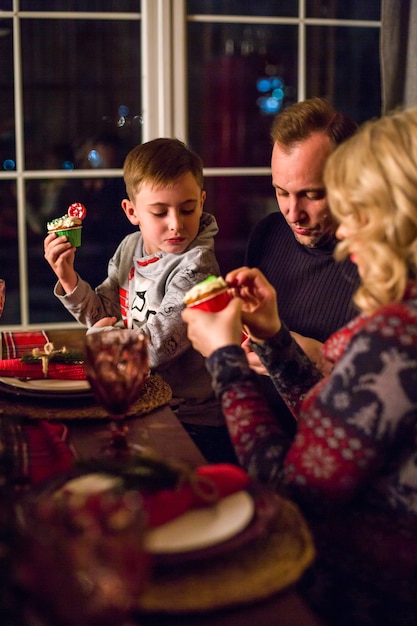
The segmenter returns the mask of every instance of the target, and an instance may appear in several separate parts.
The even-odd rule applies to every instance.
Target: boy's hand
[[[75,252],[76,248],[69,243],[66,236],[62,236],[58,237],[55,233],[51,233],[44,239],[44,256],[47,261],[56,275],[65,293],[69,293],[73,291],[77,283],[77,276],[74,267]]]
[[[113,316],[109,317],[106,317],[102,318],[95,323],[92,327],[93,328],[101,328],[105,327],[114,326],[115,325],[117,321],[117,317]]]

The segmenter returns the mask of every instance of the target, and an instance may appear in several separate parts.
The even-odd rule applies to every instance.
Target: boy
[[[181,315],[184,293],[195,284],[212,274],[219,275],[219,267],[214,252],[214,237],[219,230],[214,216],[202,211],[207,194],[203,189],[203,165],[201,159],[177,139],[158,138],[138,146],[127,155],[124,165],[124,177],[128,198],[122,201],[122,207],[129,221],[140,230],[123,239],[109,263],[107,279],[94,290],[74,270],[75,250],[64,236],[48,235],[45,239],[45,257],[58,278],[54,293],[77,320],[89,327],[104,328],[122,324],[128,328],[139,328],[149,337],[149,357],[152,370],[159,372],[170,385],[176,398],[181,400],[177,415],[210,462],[233,460],[234,455],[218,402],[214,398],[203,357],[191,347]]]

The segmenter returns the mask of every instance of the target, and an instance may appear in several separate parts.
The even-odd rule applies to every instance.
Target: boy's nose
[[[182,226],[182,221],[180,216],[176,215],[171,217],[169,225],[170,230],[175,231],[181,230]]]

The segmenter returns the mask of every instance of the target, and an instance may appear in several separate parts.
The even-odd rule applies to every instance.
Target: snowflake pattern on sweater
[[[335,363],[331,377],[323,379],[292,341],[285,326],[272,340],[254,348],[268,368],[276,386],[297,418],[297,431],[293,442],[289,440],[259,394],[242,350],[235,345],[216,351],[207,361],[216,393],[220,398],[240,463],[256,478],[273,485],[297,501],[306,514],[315,536],[319,554],[318,571],[323,567],[327,575],[323,589],[327,590],[326,617],[332,618],[329,590],[334,594],[334,603],[350,594],[352,610],[346,612],[346,623],[367,624],[415,623],[417,601],[417,282],[409,283],[403,302],[383,306],[371,316],[360,315],[331,337],[324,345],[325,356]]]

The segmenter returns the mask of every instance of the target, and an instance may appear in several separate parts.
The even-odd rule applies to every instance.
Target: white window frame
[[[13,0],[13,11],[1,11],[2,19],[12,18],[14,32],[13,36],[15,89],[15,123],[17,170],[10,172],[0,172],[0,180],[15,180],[17,192],[17,211],[19,262],[19,273],[21,296],[21,325],[7,325],[9,330],[35,328],[40,324],[29,324],[29,311],[25,201],[25,182],[29,179],[75,177],[108,177],[123,176],[120,169],[98,170],[80,170],[64,172],[60,170],[47,170],[35,171],[25,170],[23,145],[24,140],[21,61],[20,56],[20,19],[40,18],[49,19],[130,19],[141,20],[142,35],[141,40],[142,66],[141,71],[143,131],[143,142],[159,136],[172,136],[187,142],[187,22],[222,22],[275,24],[290,24],[298,26],[298,100],[306,98],[306,27],[312,25],[370,27],[380,28],[380,21],[334,20],[305,17],[305,0],[299,0],[299,16],[290,18],[223,15],[186,15],[186,0],[141,0],[141,13],[133,14],[118,13],[30,12],[19,11],[19,0]],[[216,168],[205,168],[205,176],[270,176],[270,167],[244,168]],[[44,329],[63,327],[69,328],[78,326],[77,322],[63,323],[43,324]]]

